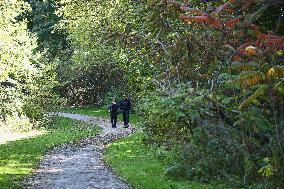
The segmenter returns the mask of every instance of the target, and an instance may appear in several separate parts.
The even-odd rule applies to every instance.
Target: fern
[[[282,81],[278,82],[274,87],[274,90],[277,91],[282,95],[284,95],[284,81]]]
[[[262,85],[261,87],[256,90],[253,94],[246,99],[240,104],[239,109],[241,110],[249,105],[257,99],[255,98],[257,98],[262,95],[264,94],[268,87],[268,85]]]
[[[248,73],[240,74],[239,79],[233,81],[236,83],[238,83],[244,87],[249,87],[254,85],[257,84],[257,83],[265,78],[264,74],[260,72],[252,72]]]
[[[269,69],[266,73],[265,77],[268,81],[269,80],[274,77],[284,77],[284,66],[276,66],[278,67],[273,67]]]
[[[257,67],[257,65],[252,63],[242,64],[238,63],[234,63],[232,66],[232,69],[240,71],[254,71]]]

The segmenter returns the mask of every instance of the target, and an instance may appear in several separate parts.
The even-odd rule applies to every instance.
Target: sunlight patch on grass
[[[103,111],[101,110],[97,110],[95,111],[92,112],[98,113]]]
[[[118,145],[122,146],[127,144],[131,144],[135,142],[136,141],[120,141],[118,142],[114,142],[110,144],[107,145],[107,147],[112,146],[120,146]]]
[[[1,167],[0,172],[1,175],[2,173],[9,174],[25,174],[25,173],[30,171],[29,167],[33,166],[32,165],[31,163],[27,164],[28,163],[21,163],[14,161],[13,163],[8,161],[8,162],[5,163],[9,164],[4,167]]]
[[[0,144],[4,144],[10,141],[13,141],[26,138],[29,138],[45,134],[49,131],[43,130],[33,130],[35,131],[24,132],[14,133],[10,132],[6,132],[0,133]]]

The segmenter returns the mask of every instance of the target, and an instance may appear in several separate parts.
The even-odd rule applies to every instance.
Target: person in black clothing
[[[120,109],[122,112],[123,116],[124,128],[128,128],[129,126],[129,117],[131,106],[131,102],[127,97],[126,95],[123,95],[123,99],[120,103]]]
[[[109,109],[111,120],[112,128],[116,128],[117,118],[117,117],[119,110],[119,106],[116,102],[116,100],[117,99],[113,98],[112,102],[109,107]]]

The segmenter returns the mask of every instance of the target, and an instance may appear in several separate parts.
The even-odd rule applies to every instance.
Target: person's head
[[[113,104],[114,103],[116,102],[116,98],[114,96],[112,99]]]
[[[124,93],[123,98],[126,99],[127,99],[127,97]]]

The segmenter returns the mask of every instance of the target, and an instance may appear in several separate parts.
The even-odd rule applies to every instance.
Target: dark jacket
[[[117,104],[110,103],[112,104],[109,106],[110,113],[113,114],[118,114],[119,109],[119,105]]]
[[[120,103],[120,109],[123,111],[130,111],[131,107],[131,101],[128,99],[123,99]]]

